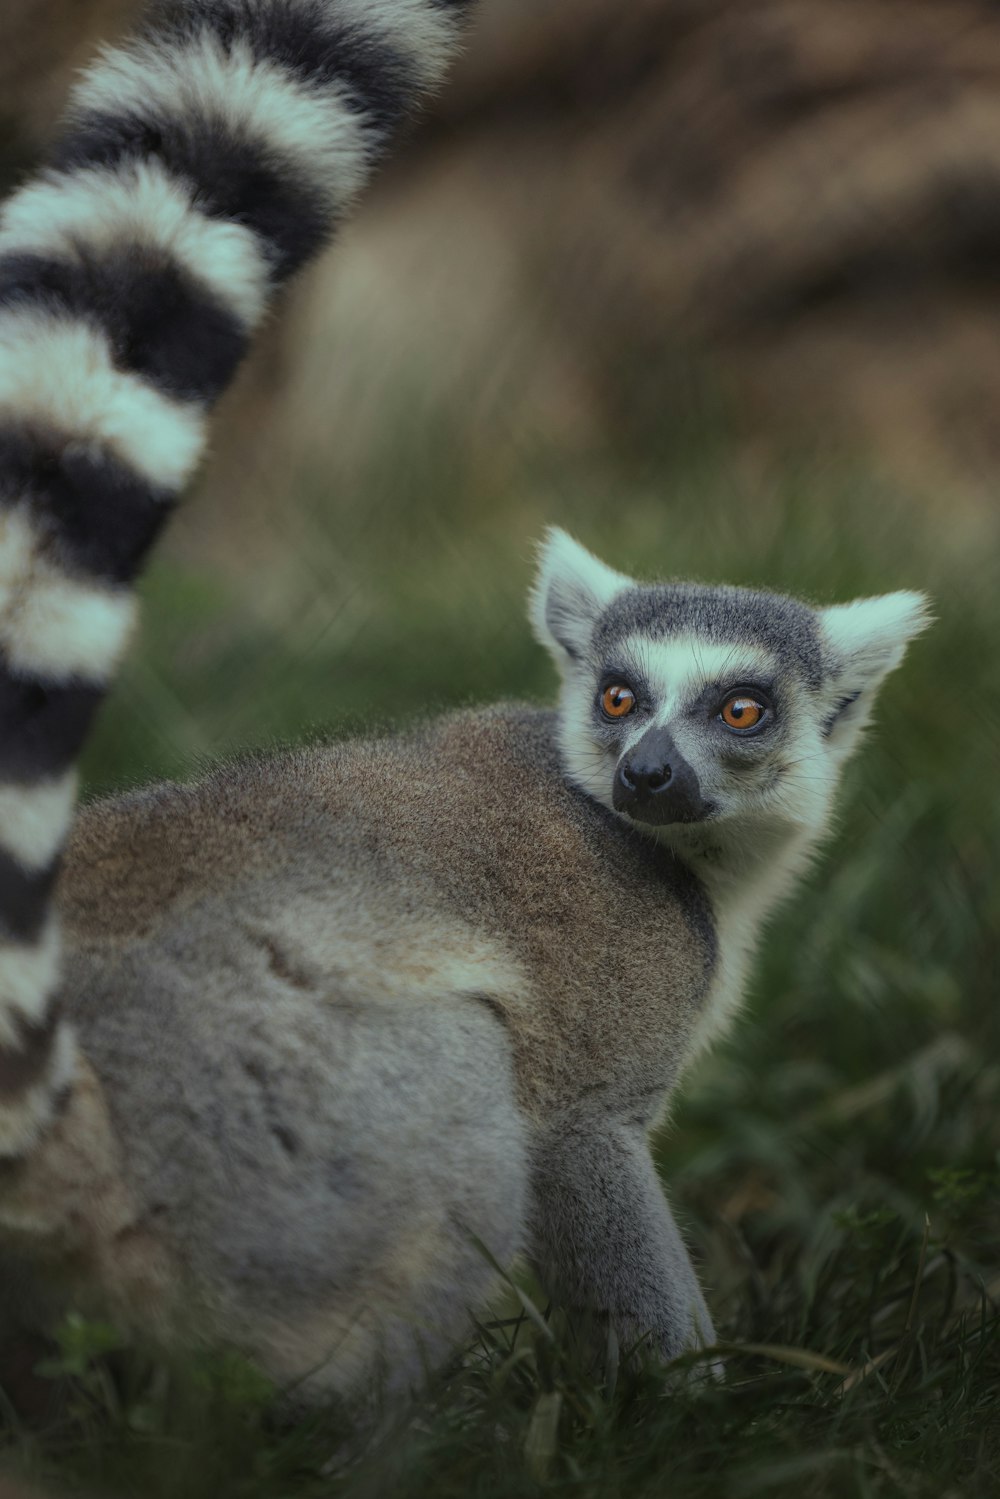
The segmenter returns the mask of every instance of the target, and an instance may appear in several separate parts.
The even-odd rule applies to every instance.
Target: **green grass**
[[[61,1364],[74,1375],[68,1406],[39,1431],[6,1426],[7,1460],[20,1470],[94,1492],[171,1496],[521,1496],[860,1496],[979,1496],[1000,1491],[1000,1013],[996,988],[1000,921],[1000,599],[996,523],[967,517],[945,496],[917,502],[853,466],[800,452],[753,463],[712,412],[664,427],[657,413],[569,457],[520,438],[488,465],[470,436],[476,413],[424,411],[416,387],[402,392],[368,470],[341,484],[336,473],[291,475],[290,492],[275,499],[275,537],[243,537],[267,567],[192,570],[179,545],[149,575],[142,644],[92,746],[86,768],[91,789],[190,769],[192,762],[233,748],[393,721],[453,703],[552,693],[552,674],[523,622],[532,542],[547,521],[559,521],[622,569],[759,583],[825,600],[913,585],[932,593],[939,619],[886,689],[877,726],[849,778],[837,834],[806,887],[766,935],[745,1013],[730,1040],[695,1069],[657,1150],[698,1258],[727,1354],[721,1382],[665,1380],[660,1369],[621,1367],[611,1387],[594,1382],[575,1356],[573,1329],[524,1314],[483,1330],[475,1344],[378,1443],[329,1463],[336,1444],[327,1414],[283,1429],[259,1380],[231,1358],[173,1367],[135,1354],[107,1361],[100,1329],[68,1329]],[[197,535],[197,499],[186,528]]]

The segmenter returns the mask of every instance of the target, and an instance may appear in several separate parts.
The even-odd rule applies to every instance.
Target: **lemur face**
[[[771,652],[735,643],[716,643],[686,632],[659,641],[642,633],[631,633],[609,644],[595,682],[591,668],[572,689],[573,740],[585,753],[574,753],[576,768],[589,759],[586,790],[632,820],[654,826],[715,820],[751,811],[780,810],[783,802],[783,781],[801,760],[818,752],[808,698],[794,672],[782,671]],[[591,676],[587,724],[579,722]]]
[[[531,609],[536,631],[553,655],[563,676],[559,738],[568,778],[604,805],[650,830],[674,830],[686,824],[780,824],[819,829],[825,821],[840,770],[867,719],[880,681],[901,659],[906,643],[927,621],[925,602],[919,594],[901,593],[820,610],[788,597],[729,587],[688,584],[641,585],[607,568],[559,530],[547,538]]]

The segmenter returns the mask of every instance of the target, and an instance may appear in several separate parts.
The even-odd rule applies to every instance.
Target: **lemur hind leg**
[[[218,1005],[219,1038],[210,1045],[173,1015],[184,1006],[166,985],[159,995],[159,1048],[145,1049],[116,1093],[114,1108],[129,1179],[184,1274],[189,1324],[179,1335],[239,1348],[277,1384],[305,1400],[360,1393],[374,1382],[403,1393],[470,1334],[498,1279],[490,1259],[506,1265],[523,1248],[528,1169],[523,1127],[515,1102],[508,1036],[495,1015],[472,998],[324,999],[294,989],[241,1011],[236,1001]],[[96,1066],[113,1065],[117,1046],[128,1043],[109,1008],[101,1011],[102,1026],[81,1024]],[[119,1017],[130,1033],[138,1023],[130,1006]]]
[[[213,1055],[210,1075],[197,1077],[193,1051],[166,1070],[150,1055],[108,1115],[100,1086],[101,1046],[82,1070],[62,1116],[44,1143],[26,1162],[7,1164],[0,1222],[0,1344],[53,1329],[69,1308],[175,1342],[233,1346],[304,1406],[333,1394],[354,1400],[376,1386],[388,1396],[405,1394],[467,1336],[497,1286],[494,1263],[508,1264],[524,1246],[528,1167],[521,1117],[516,1109],[507,1035],[493,1013],[474,1000],[447,998],[438,1003],[329,1007],[298,1072],[278,1069],[261,1090],[224,1097],[229,1078]],[[171,1129],[169,1097],[182,1077],[189,1105],[209,1076],[218,1091],[199,1116],[200,1138],[186,1138],[178,1171],[176,1121]],[[287,1147],[283,1161],[260,1159],[276,1132]],[[237,1068],[239,1044],[234,1037],[230,1059]],[[238,1124],[243,1149],[233,1148]]]
[[[439,1007],[422,1005],[352,1017],[350,1068],[331,1067],[331,1090],[338,1095],[330,1113],[338,1137],[327,1172],[331,1198],[316,1213],[313,1230],[328,1247],[323,1261],[302,1260],[280,1286],[275,1276],[250,1291],[249,1345],[252,1356],[280,1382],[290,1378],[309,1401],[330,1393],[355,1397],[374,1385],[390,1397],[410,1393],[442,1359],[471,1336],[474,1316],[481,1314],[498,1288],[494,1262],[507,1266],[524,1246],[528,1171],[521,1119],[516,1107],[505,1032],[492,1014],[471,1000]],[[278,1262],[291,1269],[293,1264],[279,1230],[272,1244]]]

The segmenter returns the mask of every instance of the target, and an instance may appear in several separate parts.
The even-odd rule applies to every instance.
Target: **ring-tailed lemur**
[[[710,1316],[652,1165],[647,1135],[689,1057],[734,1009],[754,938],[824,831],[838,777],[884,677],[925,619],[921,596],[905,593],[828,609],[730,587],[634,584],[555,531],[544,548],[531,616],[564,679],[558,712],[507,706],[456,714],[400,737],[293,752],[95,805],[78,818],[58,891],[67,957],[60,979],[48,895],[73,796],[69,766],[129,631],[128,581],[200,447],[203,410],[228,376],[271,286],[319,242],[406,97],[437,73],[454,21],[434,0],[194,0],[168,8],[160,30],[133,50],[109,55],[83,84],[58,166],[14,200],[1,224],[0,297],[4,732],[0,983],[0,1327],[46,1328],[70,1305],[91,1307],[170,1337],[208,1337],[243,1347],[277,1379],[353,1391],[379,1368],[398,1386],[458,1339],[494,1283],[490,1262],[528,1253],[549,1291],[668,1356],[713,1337]]]

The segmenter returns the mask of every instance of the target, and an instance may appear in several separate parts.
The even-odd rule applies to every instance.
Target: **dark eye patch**
[[[720,712],[725,702],[736,694],[742,694],[759,699],[776,718],[775,683],[773,678],[759,679],[747,679],[717,680],[707,684],[689,707],[688,714],[692,717],[713,717]]]
[[[602,729],[616,731],[619,723],[631,726],[636,719],[649,712],[652,705],[648,684],[644,676],[629,665],[620,662],[608,665],[599,675],[596,681],[593,696],[593,712],[595,720]],[[610,719],[601,712],[600,704],[603,693],[611,686],[625,686],[634,693],[635,703],[631,711],[620,719]]]

